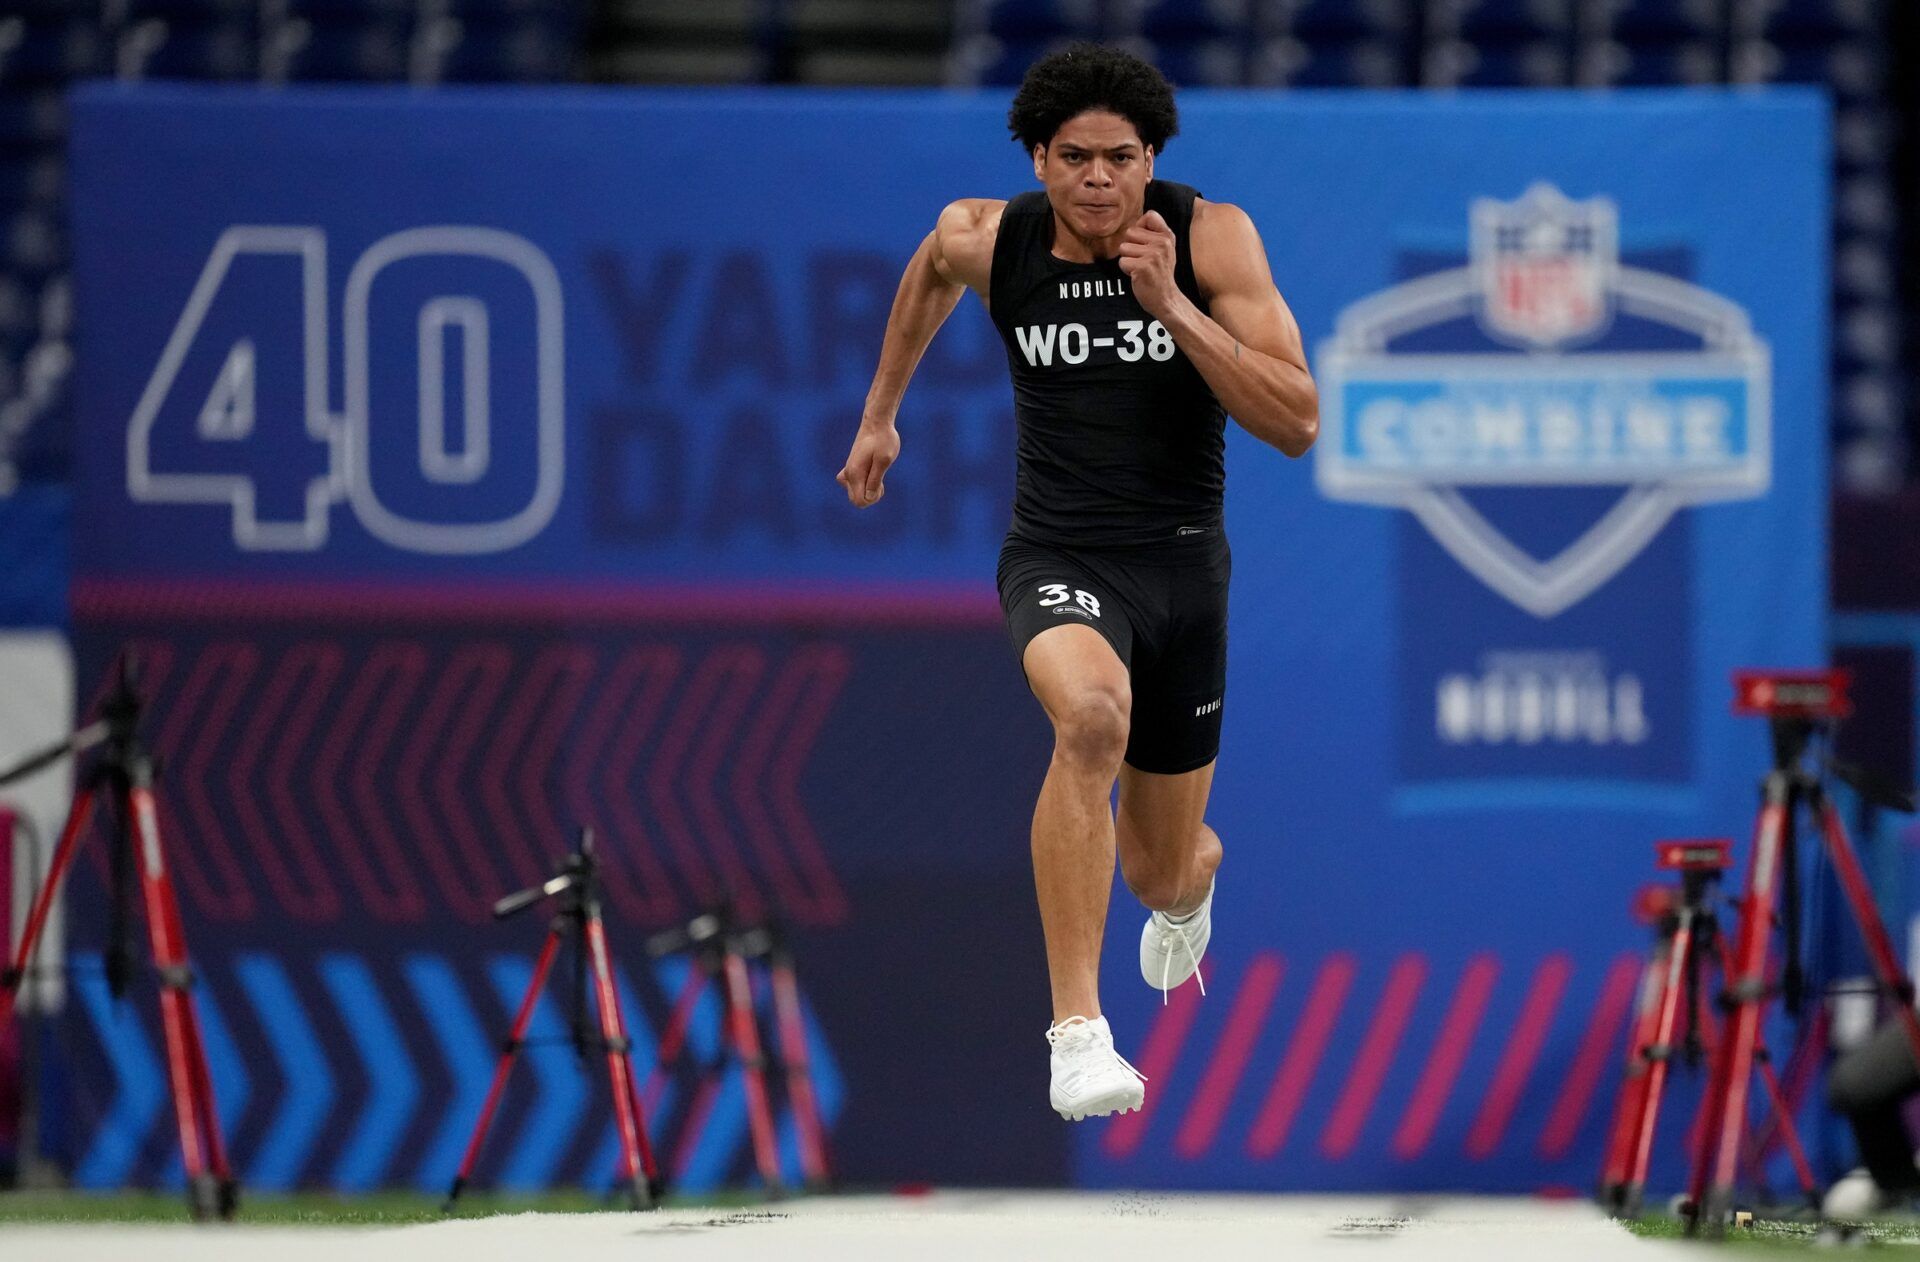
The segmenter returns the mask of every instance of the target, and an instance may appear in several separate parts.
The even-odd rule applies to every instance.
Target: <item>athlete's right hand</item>
[[[887,471],[897,458],[900,450],[900,438],[893,423],[878,425],[863,421],[846,462],[836,479],[846,490],[851,504],[857,508],[870,507],[884,496],[884,478]]]

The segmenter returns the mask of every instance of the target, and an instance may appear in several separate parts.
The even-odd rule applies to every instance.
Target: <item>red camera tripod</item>
[[[115,684],[101,704],[98,718],[57,744],[37,752],[0,773],[0,786],[25,778],[65,758],[97,751],[80,775],[69,817],[58,841],[47,876],[36,894],[15,957],[0,973],[0,1025],[9,1020],[53,904],[89,824],[96,801],[105,796],[112,822],[110,936],[105,965],[109,989],[116,999],[124,995],[132,974],[131,921],[132,881],[137,870],[147,923],[149,952],[158,975],[168,1071],[191,1212],[196,1219],[232,1218],[238,1206],[238,1189],[228,1164],[192,988],[194,983],[177,899],[167,870],[154,793],[157,765],[137,735],[143,704],[136,690],[134,662],[124,654],[118,663]]]
[[[1748,1097],[1767,1003],[1775,992],[1769,957],[1776,920],[1784,930],[1785,958],[1778,989],[1789,1009],[1798,1011],[1803,985],[1799,956],[1796,832],[1802,807],[1812,816],[1849,908],[1863,938],[1881,994],[1889,1001],[1919,1062],[1920,1024],[1913,1007],[1914,987],[1901,966],[1839,812],[1825,788],[1823,771],[1839,776],[1870,800],[1902,810],[1913,810],[1912,796],[1891,788],[1874,777],[1826,756],[1817,772],[1808,768],[1810,746],[1818,736],[1829,750],[1837,722],[1851,713],[1848,671],[1736,672],[1734,712],[1770,720],[1774,765],[1763,782],[1747,888],[1740,902],[1739,936],[1727,960],[1725,1037],[1718,1044],[1703,1112],[1702,1135],[1688,1188],[1689,1235],[1723,1235],[1732,1208],[1748,1119]]]
[[[1668,840],[1657,844],[1657,867],[1681,874],[1680,889],[1650,885],[1636,902],[1640,918],[1656,926],[1656,938],[1642,981],[1629,1044],[1626,1068],[1607,1147],[1600,1192],[1602,1207],[1616,1216],[1633,1217],[1640,1213],[1663,1096],[1675,1060],[1696,1069],[1719,1036],[1718,1024],[1701,1007],[1703,971],[1710,966],[1727,973],[1727,960],[1712,897],[1722,874],[1732,867],[1730,840]],[[1765,1047],[1756,1048],[1755,1062],[1803,1191],[1812,1198],[1818,1190]],[[1759,1153],[1749,1153],[1752,1164],[1759,1165]]]
[[[559,872],[548,881],[501,898],[494,906],[494,917],[505,919],[551,896],[561,898],[519,1008],[466,1151],[442,1209],[451,1213],[469,1180],[516,1057],[526,1042],[526,1033],[563,940],[573,946],[572,1042],[584,1064],[593,1050],[604,1052],[621,1152],[620,1174],[634,1210],[653,1209],[664,1187],[647,1132],[641,1100],[635,1086],[630,1057],[631,1048],[614,979],[598,894],[598,868],[591,829],[581,828],[579,848],[565,860]],[[598,1038],[589,1032],[585,1010],[589,979],[598,1014]]]

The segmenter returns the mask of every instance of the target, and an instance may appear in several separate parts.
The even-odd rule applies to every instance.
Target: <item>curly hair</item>
[[[1087,109],[1107,109],[1132,123],[1146,146],[1159,154],[1178,129],[1178,116],[1171,86],[1155,67],[1118,47],[1082,42],[1040,59],[1029,68],[1008,112],[1008,125],[1014,139],[1027,151],[1049,144],[1061,126]]]

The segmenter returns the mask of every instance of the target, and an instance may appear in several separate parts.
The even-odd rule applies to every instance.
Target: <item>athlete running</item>
[[[1150,912],[1139,943],[1143,977],[1164,993],[1196,973],[1211,933],[1210,912],[1222,842],[1203,819],[1219,745],[1225,678],[1229,549],[1223,532],[1224,414],[1288,456],[1302,456],[1317,435],[1317,398],[1294,317],[1274,285],[1258,233],[1244,211],[1153,177],[1155,161],[1178,126],[1171,87],[1151,65],[1114,48],[1079,44],[1033,65],[1013,101],[1008,122],[1045,191],[951,203],[909,262],[897,293],[858,433],[838,479],[857,508],[877,503],[901,445],[894,420],[915,365],[966,288],[981,295],[1008,349],[1018,430],[1014,517],[999,559],[998,586],[1014,649],[1055,733],[1054,751],[1032,820],[1032,853],[1052,991],[1050,1103],[1070,1121],[1140,1108],[1145,1081],[1115,1050],[1096,987],[1116,850],[1128,886]]]

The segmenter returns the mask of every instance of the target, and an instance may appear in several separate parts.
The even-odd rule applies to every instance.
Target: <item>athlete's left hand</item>
[[[1124,234],[1119,251],[1120,267],[1130,280],[1134,295],[1149,314],[1163,317],[1179,294],[1175,277],[1176,255],[1176,237],[1166,221],[1155,211],[1148,211]]]

